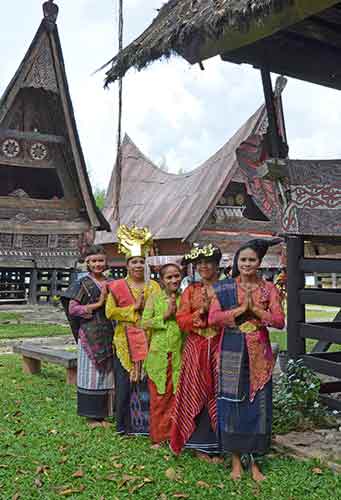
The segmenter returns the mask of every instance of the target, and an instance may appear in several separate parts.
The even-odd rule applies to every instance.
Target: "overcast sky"
[[[247,65],[239,66],[223,62],[218,58],[205,62],[205,72],[191,65],[179,57],[156,63],[140,73],[131,69],[124,81],[124,129],[141,150],[157,164],[166,163],[172,173],[181,169],[190,170],[198,166],[216,151],[241,126],[263,101],[261,82],[258,72]],[[106,189],[114,162],[117,121],[117,86],[113,84],[108,91],[103,89],[104,72],[91,77],[92,72],[113,56],[117,49],[117,0],[57,0],[60,10],[58,23],[69,83],[84,153],[94,186]],[[339,92],[290,79],[284,94],[284,105],[291,158],[341,158],[340,128],[341,124],[341,96]],[[2,93],[21,61],[42,19],[42,0],[31,0],[6,2],[1,7],[0,56],[0,92]],[[155,16],[164,0],[125,0],[125,44],[141,33]]]

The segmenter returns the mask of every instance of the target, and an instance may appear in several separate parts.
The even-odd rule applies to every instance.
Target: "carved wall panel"
[[[3,248],[11,248],[12,246],[13,240],[13,236],[12,234],[0,233],[0,247]]]
[[[61,249],[78,249],[78,246],[79,236],[75,234],[71,234],[73,235],[58,235],[58,248]]]
[[[37,204],[37,208],[25,208],[25,214],[27,221],[33,221],[37,220],[44,221],[50,221],[48,220],[58,221],[73,222],[78,223],[84,221],[80,216],[78,211],[73,209],[57,209],[51,208],[47,209],[45,204],[40,204],[38,199]],[[24,215],[24,214],[18,214],[18,208],[10,208],[0,207],[0,220],[13,220],[13,222],[25,222],[21,220],[21,215]]]
[[[38,249],[47,248],[48,246],[48,235],[33,235],[25,234],[27,235],[23,235],[23,248],[34,248]]]
[[[12,160],[17,158],[21,156],[23,151],[23,148],[21,143],[22,142],[14,138],[8,137],[1,141],[0,148],[0,152],[1,156],[2,156],[8,160]]]
[[[23,87],[43,88],[43,89],[58,93],[58,85],[56,79],[55,73],[49,42],[46,34],[41,42],[41,44],[37,51],[38,54],[23,84]]]
[[[48,238],[48,247],[51,248],[57,248],[58,246],[58,235],[52,234],[50,234]]]
[[[21,234],[14,234],[13,239],[13,247],[16,248],[22,248],[23,240],[23,235]]]

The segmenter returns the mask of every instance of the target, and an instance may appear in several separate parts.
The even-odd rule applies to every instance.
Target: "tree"
[[[98,187],[95,187],[94,192],[94,196],[96,203],[97,207],[101,210],[104,208],[106,195],[105,189],[102,189]]]

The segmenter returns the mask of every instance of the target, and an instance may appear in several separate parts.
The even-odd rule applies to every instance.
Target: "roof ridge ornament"
[[[59,9],[58,5],[54,3],[54,0],[48,0],[43,3],[43,8],[44,18],[49,22],[55,24],[58,16]]]

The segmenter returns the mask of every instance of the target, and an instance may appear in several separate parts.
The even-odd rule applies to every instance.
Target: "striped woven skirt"
[[[211,454],[219,452],[219,445],[216,433],[217,423],[217,407],[216,402],[218,378],[218,358],[219,336],[207,338],[192,333],[186,338],[179,381],[175,398],[174,410],[172,420],[170,447],[175,454],[179,454],[184,447]]]
[[[105,371],[99,371],[87,354],[83,346],[78,341],[78,355],[77,378],[77,397],[78,415],[93,419],[97,419],[101,420],[113,416],[114,386],[114,374],[113,369]]]

